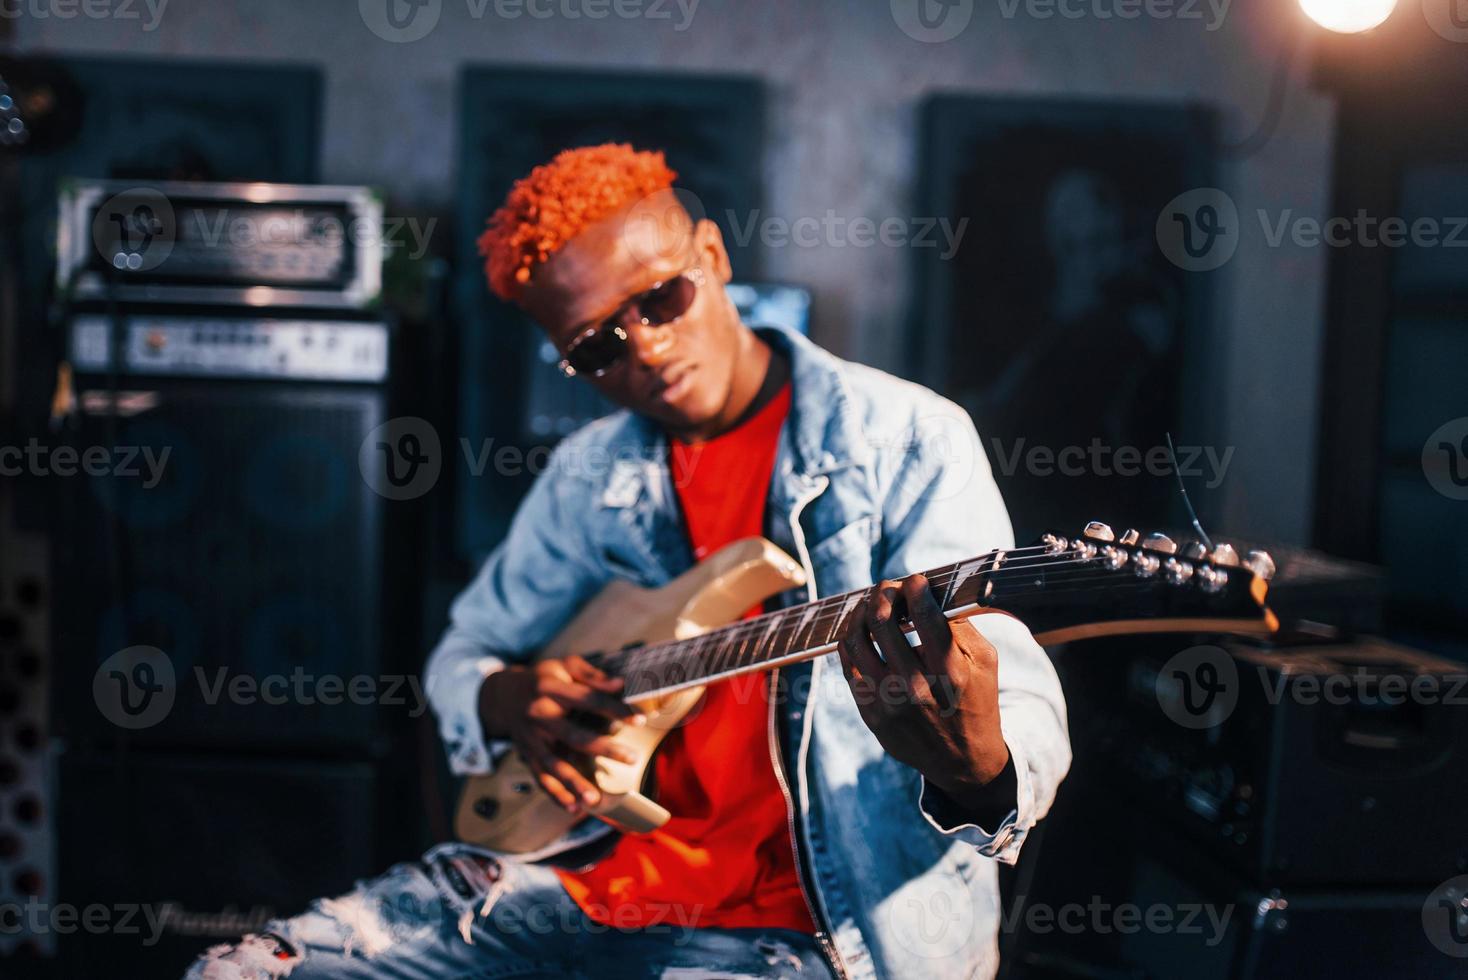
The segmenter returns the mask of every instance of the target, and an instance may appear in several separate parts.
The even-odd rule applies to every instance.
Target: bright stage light
[[[1320,25],[1330,30],[1342,33],[1356,33],[1372,29],[1385,21],[1395,8],[1397,0],[1300,0],[1301,7],[1310,18]]]

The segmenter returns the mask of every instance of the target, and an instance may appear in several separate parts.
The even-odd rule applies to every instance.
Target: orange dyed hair
[[[542,263],[588,226],[653,193],[669,188],[678,175],[668,167],[661,151],[636,151],[628,144],[607,144],[564,150],[548,163],[534,168],[529,175],[516,181],[503,203],[489,219],[487,229],[477,241],[490,288],[500,299],[517,300],[535,265]]]

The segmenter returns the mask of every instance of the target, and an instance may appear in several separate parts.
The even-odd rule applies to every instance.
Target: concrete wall
[[[454,188],[454,81],[460,65],[497,63],[756,73],[770,84],[771,127],[766,186],[768,213],[789,219],[828,212],[874,219],[912,214],[917,102],[928,90],[1206,102],[1219,108],[1229,140],[1243,138],[1260,120],[1278,54],[1304,25],[1296,5],[1278,0],[1131,0],[1137,17],[1117,17],[1118,0],[1060,0],[1067,16],[1051,0],[959,0],[953,16],[972,6],[972,19],[957,37],[941,43],[917,41],[897,25],[913,0],[602,0],[535,0],[536,17],[517,0],[428,0],[441,8],[436,26],[420,40],[390,44],[367,27],[367,20],[382,15],[378,0],[184,0],[87,0],[87,9],[69,7],[74,0],[0,0],[19,50],[313,62],[325,70],[323,179],[384,185],[398,199],[445,202]],[[1207,392],[1217,430],[1185,437],[1236,447],[1221,506],[1226,528],[1302,542],[1311,526],[1324,249],[1266,248],[1256,212],[1320,215],[1327,206],[1332,125],[1331,103],[1306,87],[1303,57],[1292,72],[1278,134],[1253,156],[1225,164],[1221,182],[1244,215],[1244,242],[1231,262],[1216,272],[1220,356]],[[814,286],[819,306],[815,337],[838,352],[881,366],[898,365],[908,296],[908,254],[900,248],[789,247],[767,253],[768,273]]]

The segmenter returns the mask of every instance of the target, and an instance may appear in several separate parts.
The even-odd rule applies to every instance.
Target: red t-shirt
[[[607,857],[587,872],[557,872],[570,897],[595,921],[622,928],[675,925],[705,928],[785,928],[811,933],[816,932],[798,880],[785,800],[774,771],[769,738],[769,671],[713,683],[692,719],[665,738],[655,762],[659,801],[673,816],[666,825],[647,835],[625,835]],[[774,399],[734,430],[698,445],[672,442],[673,475],[695,559],[700,561],[729,543],[762,533],[766,500],[780,431],[790,408],[789,384]]]

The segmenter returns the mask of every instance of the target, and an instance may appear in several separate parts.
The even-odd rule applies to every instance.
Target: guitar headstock
[[[1269,581],[1277,569],[1267,552],[1252,550],[1242,556],[1228,543],[1216,543],[1211,548],[1198,541],[1179,541],[1159,532],[1143,533],[1130,528],[1118,534],[1106,523],[1092,521],[1073,539],[1049,532],[1039,540],[1050,567],[1027,596],[1000,596],[997,605],[1024,618],[1042,643],[1055,643],[1095,636],[1134,633],[1189,632],[1273,632],[1279,628],[1277,619],[1264,603]]]

